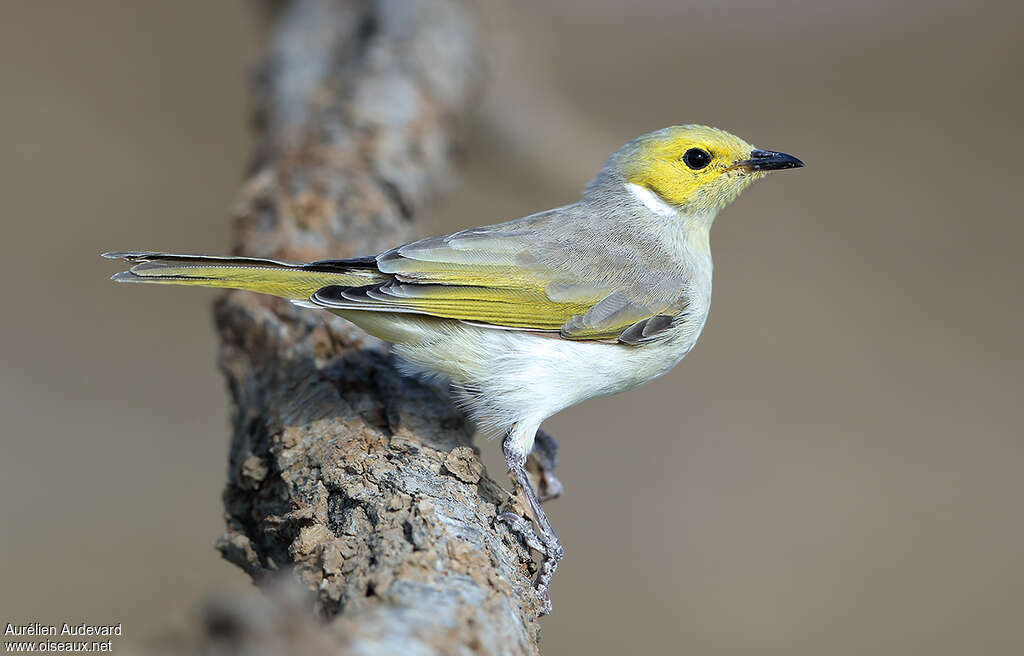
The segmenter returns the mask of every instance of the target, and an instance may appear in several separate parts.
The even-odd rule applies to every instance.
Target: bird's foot
[[[528,463],[535,466],[530,469],[536,469],[538,476],[538,498],[542,503],[559,497],[564,491],[564,486],[556,474],[559,445],[551,435],[542,430],[538,429]]]
[[[546,502],[559,497],[564,491],[564,486],[553,472],[541,470],[540,472],[538,496],[541,502]]]
[[[559,562],[564,556],[564,549],[561,543],[552,531],[546,536],[543,531],[538,532],[530,521],[513,512],[507,511],[499,514],[497,518],[508,526],[513,533],[519,536],[528,547],[543,554],[541,565],[533,586],[541,603],[541,615],[551,614],[552,604],[550,597],[550,584]]]
[[[532,522],[513,512],[503,512],[498,517],[531,548],[543,554],[539,570],[533,584],[541,605],[540,614],[545,615],[551,613],[550,584],[559,562],[564,556],[563,546],[557,537],[533,487],[526,469],[527,455],[524,437],[533,437],[534,446],[541,445],[533,450],[542,472],[546,469],[553,474],[556,461],[557,445],[551,437],[537,428],[520,431],[518,427],[507,435],[503,445],[507,465],[516,485],[517,491],[532,517]]]

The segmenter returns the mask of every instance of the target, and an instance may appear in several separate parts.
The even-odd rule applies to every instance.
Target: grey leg
[[[553,437],[542,429],[538,429],[536,435],[533,447],[530,455],[537,466],[539,475],[538,496],[542,503],[559,497],[564,491],[564,484],[556,477],[557,459],[559,446]]]
[[[519,493],[525,497],[536,526],[536,531],[527,520],[512,512],[501,513],[498,518],[509,525],[511,529],[522,537],[528,546],[541,552],[544,556],[534,586],[542,602],[542,614],[551,613],[550,583],[559,562],[564,557],[564,550],[553,529],[529,480],[525,466],[526,456],[513,440],[511,435],[505,438],[504,447],[506,461],[515,481]]]

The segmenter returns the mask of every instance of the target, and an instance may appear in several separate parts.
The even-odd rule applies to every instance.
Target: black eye
[[[682,160],[690,169],[697,170],[704,168],[711,162],[711,155],[705,150],[698,148],[691,148],[684,153]]]

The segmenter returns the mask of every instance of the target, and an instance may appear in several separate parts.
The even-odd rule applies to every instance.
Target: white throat
[[[678,210],[663,200],[655,193],[643,186],[632,183],[626,183],[625,188],[640,202],[651,211],[657,215],[665,217],[677,216],[679,214]]]

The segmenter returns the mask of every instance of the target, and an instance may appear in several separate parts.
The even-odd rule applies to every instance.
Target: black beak
[[[742,168],[748,171],[766,171],[787,169],[803,167],[804,163],[797,158],[788,154],[780,152],[760,150],[753,150],[750,154],[750,158],[736,163],[735,167]]]

